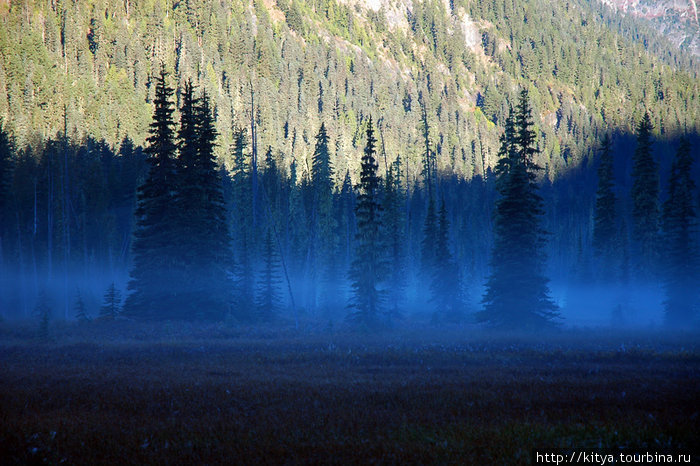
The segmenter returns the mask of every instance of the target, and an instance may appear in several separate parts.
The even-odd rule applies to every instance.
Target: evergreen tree
[[[379,284],[385,279],[386,267],[381,235],[381,209],[378,199],[378,194],[380,183],[377,173],[378,165],[375,158],[376,150],[376,142],[371,116],[366,130],[367,140],[362,159],[359,189],[356,208],[357,226],[356,246],[355,257],[352,264],[350,277],[352,282],[353,296],[351,306],[354,310],[349,316],[350,320],[371,327],[375,327],[381,323],[381,317],[383,294]]]
[[[253,260],[255,249],[252,230],[252,190],[251,179],[245,153],[246,143],[245,132],[241,129],[236,129],[234,134],[233,155],[233,183],[234,217],[234,251],[235,255],[234,278],[234,290],[235,298],[231,309],[233,316],[239,320],[249,322],[255,320],[255,274]]]
[[[671,327],[685,328],[696,324],[697,310],[699,268],[697,242],[697,212],[694,198],[695,184],[691,176],[693,161],[690,144],[687,138],[683,138],[673,163],[668,191],[668,197],[663,207],[662,223],[664,238],[664,282],[666,295],[665,306],[666,323]]]
[[[500,160],[497,170],[497,187],[500,197],[496,203],[494,232],[495,237],[491,260],[491,273],[486,284],[486,292],[482,301],[484,308],[477,315],[477,320],[493,327],[507,329],[534,330],[551,325],[558,316],[558,306],[549,298],[548,280],[543,274],[545,258],[542,250],[544,233],[540,226],[540,219],[543,214],[543,201],[537,191],[536,172],[539,168],[532,159],[537,152],[527,91],[522,90],[514,122],[506,125],[506,132],[501,139]]]
[[[449,246],[449,222],[445,202],[443,197],[438,216],[438,232],[436,240],[436,263],[431,283],[431,300],[436,308],[432,320],[439,322],[457,323],[462,321],[464,316],[462,293],[462,287],[459,268],[451,253]]]
[[[4,240],[9,223],[9,206],[7,201],[9,197],[12,172],[13,156],[13,148],[8,134],[3,127],[1,120],[0,123],[0,267],[3,267],[5,242]]]
[[[596,196],[593,235],[593,246],[595,254],[601,261],[603,268],[602,278],[611,278],[613,274],[613,258],[620,247],[616,239],[616,198],[613,191],[614,183],[614,171],[610,137],[606,134],[602,142],[601,149],[600,164],[598,168],[598,186]]]
[[[133,262],[128,285],[129,294],[126,301],[125,315],[142,320],[168,318],[167,309],[179,309],[180,301],[177,296],[178,290],[182,288],[181,277],[177,272],[182,267],[174,247],[178,227],[174,183],[176,178],[175,165],[175,153],[176,149],[173,114],[174,110],[170,100],[174,90],[166,83],[167,74],[163,66],[156,82],[155,110],[148,137],[146,152],[150,166],[148,176],[138,190],[138,202],[136,210],[136,229],[134,233],[132,250]]]
[[[633,167],[632,171],[633,183],[632,190],[633,212],[633,237],[638,251],[637,258],[637,271],[640,278],[648,279],[653,275],[658,259],[657,251],[658,243],[659,217],[659,186],[658,167],[652,155],[652,133],[653,128],[648,111],[640,121],[637,130],[637,146],[633,158]]]
[[[322,282],[326,291],[331,291],[335,277],[330,275],[334,267],[333,263],[336,238],[334,234],[335,226],[335,220],[333,216],[333,172],[328,145],[329,140],[326,129],[325,124],[322,124],[316,137],[316,144],[312,159],[311,181],[312,197],[310,216],[311,221],[308,258],[310,262],[311,272],[308,277],[313,283]],[[322,293],[322,303],[327,304],[335,302],[335,296],[328,296],[327,293]]]
[[[112,282],[106,291],[104,296],[103,303],[100,309],[99,316],[99,320],[113,321],[121,314],[121,293],[116,287],[114,282]]]
[[[386,176],[383,203],[384,221],[386,229],[387,253],[390,269],[387,279],[387,296],[390,318],[395,319],[401,316],[399,306],[403,300],[406,283],[406,250],[404,199],[401,182],[401,159],[399,155],[390,166]]]
[[[80,323],[85,323],[90,321],[90,317],[87,313],[87,308],[81,293],[78,289],[76,293],[74,308],[75,314],[75,319]]]
[[[267,230],[263,244],[263,265],[258,282],[258,291],[256,303],[257,313],[257,320],[264,322],[270,322],[275,318],[279,311],[281,301],[279,288],[281,279],[279,275],[279,257],[272,236],[270,229]]]
[[[38,328],[38,337],[45,342],[49,337],[49,326],[51,314],[52,312],[49,298],[46,292],[43,289],[39,294],[34,310],[34,314],[38,320],[39,327]]]
[[[423,274],[427,277],[431,277],[437,264],[437,253],[436,248],[438,232],[437,216],[435,210],[435,203],[433,198],[429,197],[428,202],[428,206],[423,228],[423,238],[421,244],[421,263]]]
[[[223,196],[223,184],[218,171],[214,153],[215,142],[217,134],[206,93],[199,99],[194,98],[192,83],[187,83],[182,98],[180,131],[178,135],[180,152],[177,161],[177,180],[178,190],[176,200],[178,219],[177,253],[183,264],[182,282],[187,286],[180,293],[183,299],[179,317],[185,319],[221,320],[228,310],[230,299],[229,267],[230,261],[230,239]]]

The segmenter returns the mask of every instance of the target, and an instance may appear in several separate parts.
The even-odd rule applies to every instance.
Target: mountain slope
[[[295,162],[300,173],[307,171],[315,133],[325,121],[334,147],[333,161],[338,178],[357,171],[364,124],[371,114],[376,119],[389,163],[398,153],[409,158],[409,180],[419,179],[423,150],[421,105],[426,107],[432,147],[437,150],[439,169],[467,177],[480,174],[495,163],[500,123],[519,86],[529,87],[539,128],[540,162],[552,177],[583,159],[605,129],[629,130],[647,108],[659,133],[700,129],[697,69],[681,52],[676,52],[654,33],[633,26],[617,27],[611,14],[585,0],[553,2],[498,0],[475,1],[347,0],[220,2],[209,0],[173,1],[169,0],[72,2],[55,1],[0,2],[0,116],[20,147],[33,144],[64,130],[78,139],[89,134],[116,146],[127,136],[142,145],[152,111],[153,77],[163,62],[177,88],[190,78],[213,97],[218,117],[219,157],[228,162],[233,127],[250,127],[251,106],[258,126],[258,147],[271,146],[285,167]]]

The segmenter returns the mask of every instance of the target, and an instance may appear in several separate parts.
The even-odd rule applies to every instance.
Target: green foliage
[[[383,323],[383,294],[379,286],[386,278],[387,267],[382,246],[382,227],[381,206],[378,199],[379,195],[380,180],[377,174],[378,165],[376,161],[376,140],[371,116],[368,122],[366,133],[367,140],[362,161],[360,182],[356,208],[357,226],[357,243],[355,255],[350,274],[352,283],[353,299],[351,306],[353,310],[348,316],[350,320],[369,327],[375,327]]]
[[[633,183],[631,195],[633,206],[632,216],[633,222],[633,237],[638,250],[637,273],[643,278],[649,278],[656,270],[658,264],[659,218],[659,182],[658,167],[652,155],[652,132],[653,128],[648,111],[641,119],[637,128],[637,146],[634,154],[632,171]]]
[[[551,326],[558,315],[558,307],[549,296],[548,280],[543,274],[545,258],[542,249],[544,242],[543,232],[540,226],[540,219],[543,214],[543,200],[537,191],[536,172],[539,168],[532,159],[537,152],[527,91],[522,90],[514,118],[509,115],[506,125],[506,132],[503,137],[497,174],[497,187],[500,197],[497,201],[494,222],[494,243],[491,262],[491,272],[486,284],[486,292],[483,297],[483,310],[477,313],[477,319],[492,327],[531,331]]]
[[[171,291],[180,289],[184,284],[175,248],[178,227],[174,185],[176,178],[175,164],[176,148],[173,114],[173,105],[170,99],[174,91],[166,83],[167,73],[162,68],[156,84],[156,95],[154,115],[146,150],[150,167],[147,178],[138,190],[138,204],[136,210],[136,226],[132,249],[133,261],[128,288],[130,292],[125,303],[125,316],[142,319],[152,319],[165,317],[158,314],[166,309],[177,310],[182,303]]]

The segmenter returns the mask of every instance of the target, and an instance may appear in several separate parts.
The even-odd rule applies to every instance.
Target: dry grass
[[[332,335],[327,329],[256,329],[221,326],[148,325],[119,323],[53,328],[52,342],[34,342],[32,328],[0,327],[0,464],[274,464],[283,463],[360,464],[383,463],[462,464],[528,464],[533,447],[603,448],[608,447],[690,448],[696,444],[700,407],[700,356],[697,336],[611,336],[593,339],[591,334],[568,332],[543,341],[512,335],[488,339],[458,328],[429,330],[409,328],[371,337],[347,331]]]

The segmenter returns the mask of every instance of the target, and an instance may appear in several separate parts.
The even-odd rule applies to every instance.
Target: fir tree
[[[267,230],[263,244],[263,265],[258,282],[258,291],[256,303],[257,313],[257,320],[264,322],[270,322],[278,315],[281,300],[279,288],[281,279],[279,273],[279,257],[272,236],[270,229]]]
[[[687,138],[683,138],[679,147],[672,167],[667,199],[663,207],[662,223],[664,238],[664,282],[666,295],[665,306],[666,323],[671,327],[686,328],[691,325],[696,325],[698,290],[698,276],[699,270],[697,240],[697,212],[694,199],[695,185],[691,175],[693,161],[690,144]]]
[[[81,293],[80,290],[76,290],[76,294],[74,307],[75,315],[75,319],[80,323],[86,323],[91,320],[87,312],[87,308]]]
[[[38,335],[40,339],[46,341],[49,337],[49,326],[51,313],[51,309],[48,296],[43,289],[39,294],[34,310],[34,314],[38,320],[39,325],[38,330]]]
[[[401,159],[398,155],[395,162],[390,165],[386,177],[385,183],[383,208],[386,230],[387,252],[390,269],[387,280],[387,297],[389,308],[390,318],[395,319],[401,316],[399,308],[403,298],[406,281],[406,258],[405,245],[406,241],[405,234],[404,196],[401,184]]]
[[[632,171],[633,183],[632,190],[633,212],[633,239],[637,247],[637,270],[639,278],[648,279],[653,275],[658,261],[657,249],[658,245],[659,215],[659,188],[658,167],[652,155],[652,134],[653,127],[648,113],[645,113],[637,128],[637,146],[633,158],[633,167]]]
[[[429,196],[427,211],[423,227],[423,236],[421,244],[421,263],[423,274],[427,277],[431,277],[437,264],[437,258],[436,243],[438,232],[437,216],[435,210],[435,203],[433,198]]]
[[[177,309],[181,303],[176,294],[181,287],[179,281],[181,277],[177,272],[182,267],[174,247],[178,227],[175,200],[174,184],[176,177],[174,157],[176,149],[173,114],[174,110],[171,98],[173,91],[166,83],[167,74],[163,66],[156,82],[156,91],[154,116],[150,128],[146,151],[150,166],[148,176],[138,190],[138,202],[136,210],[136,228],[132,245],[133,264],[128,285],[129,295],[126,302],[125,314],[131,317],[144,320],[168,318],[167,310],[172,308]]]
[[[216,164],[214,149],[217,134],[207,95],[195,100],[192,85],[188,82],[183,92],[180,130],[178,135],[180,151],[177,161],[178,189],[176,201],[179,218],[179,234],[177,238],[177,252],[184,266],[182,270],[185,274],[182,281],[187,287],[181,291],[183,302],[180,318],[191,319],[222,320],[229,307],[230,238],[223,195],[223,185]]]
[[[606,134],[602,142],[601,149],[600,164],[598,170],[598,185],[596,197],[593,236],[593,246],[595,254],[601,261],[603,268],[602,278],[611,278],[613,274],[613,258],[618,250],[616,219],[616,198],[613,190],[614,184],[614,171],[610,137]]]
[[[376,150],[376,142],[371,116],[367,128],[367,140],[362,159],[359,189],[356,208],[357,228],[355,259],[352,264],[350,277],[352,282],[353,296],[351,306],[354,310],[349,316],[350,320],[371,327],[375,327],[381,323],[383,294],[379,284],[385,279],[386,267],[384,252],[382,248],[380,206],[378,199],[378,194],[380,183],[377,173],[378,165],[375,158]]]
[[[482,301],[484,308],[477,315],[478,320],[496,328],[527,330],[534,330],[551,325],[558,314],[558,306],[549,298],[548,281],[543,272],[545,259],[542,249],[544,234],[540,226],[540,218],[543,214],[543,201],[537,191],[536,172],[539,167],[533,162],[533,157],[537,152],[527,91],[522,90],[514,122],[506,124],[506,132],[501,139],[500,160],[497,170],[497,187],[500,197],[496,202],[495,223],[495,240],[491,260],[491,273],[486,284],[486,292]]]
[[[326,291],[330,291],[336,277],[332,276],[332,272],[335,268],[333,263],[336,239],[334,234],[335,222],[333,215],[333,172],[328,145],[329,140],[326,129],[325,124],[322,124],[317,135],[315,148],[312,158],[311,181],[312,197],[310,213],[311,227],[310,225],[311,235],[309,239],[308,259],[312,270],[309,276],[313,283],[322,282]],[[335,296],[322,295],[321,302],[325,304],[334,302]]]
[[[106,321],[113,321],[121,314],[121,304],[122,300],[120,291],[116,287],[114,282],[112,282],[105,293],[102,305],[99,312],[99,319]]]
[[[459,268],[451,253],[449,246],[449,221],[447,217],[447,211],[444,199],[442,199],[438,217],[438,231],[436,241],[436,263],[431,283],[431,300],[435,307],[433,317],[434,321],[441,322],[457,323],[462,321],[464,316],[462,293],[461,292],[462,287]]]

